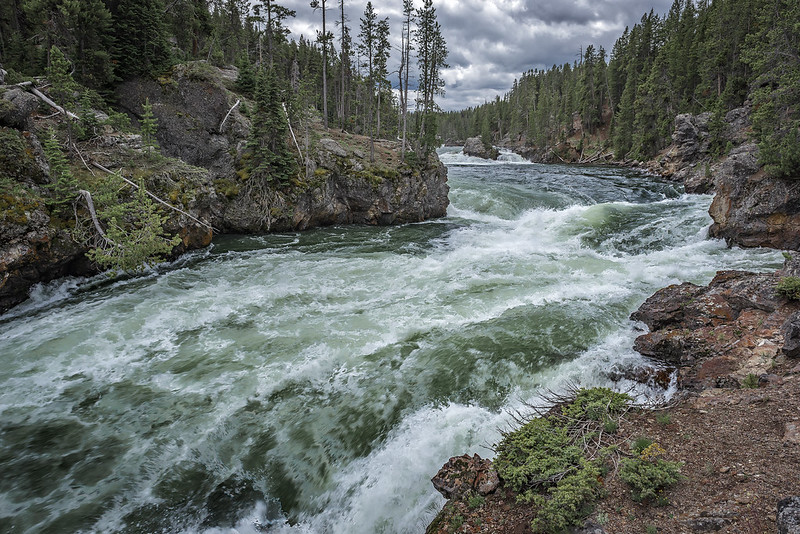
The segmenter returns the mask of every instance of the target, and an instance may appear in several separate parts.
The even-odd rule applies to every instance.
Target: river
[[[486,457],[514,410],[546,388],[557,389],[568,383],[611,386],[610,373],[647,362],[631,349],[638,327],[627,318],[645,298],[664,285],[686,281],[707,283],[718,269],[777,269],[783,260],[777,251],[728,249],[722,242],[707,240],[709,196],[687,196],[675,185],[622,169],[529,164],[510,154],[492,163],[465,157],[453,148],[440,151],[449,171],[451,205],[446,219],[397,227],[337,227],[284,235],[217,238],[212,246],[141,276],[110,280],[103,276],[63,281],[35,288],[31,299],[0,319],[0,531],[19,533],[386,533],[422,532],[443,503],[429,479],[451,455],[476,452]],[[658,393],[639,386],[641,396]]]

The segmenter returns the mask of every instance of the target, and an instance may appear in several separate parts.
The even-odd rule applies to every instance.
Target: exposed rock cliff
[[[85,163],[73,155],[73,172],[86,175],[94,162],[131,178],[142,179],[148,190],[182,212],[165,208],[165,231],[182,239],[172,255],[209,245],[213,235],[211,227],[223,233],[258,233],[301,230],[330,224],[401,224],[445,216],[448,203],[447,172],[434,153],[424,162],[401,162],[399,143],[376,140],[374,162],[367,159],[369,139],[324,130],[319,125],[311,131],[308,171],[287,186],[275,187],[249,178],[243,158],[251,123],[241,112],[245,100],[225,88],[236,76],[235,71],[224,71],[200,62],[175,67],[171,75],[156,80],[133,80],[121,85],[116,94],[121,104],[135,119],[143,114],[142,106],[148,98],[159,126],[157,136],[162,153],[170,157],[147,158],[138,135],[121,133],[107,128],[90,143],[77,143]],[[38,106],[38,99],[19,88],[0,88],[0,127],[0,145],[0,301],[0,313],[25,299],[32,284],[66,275],[97,272],[84,257],[88,248],[71,238],[69,222],[54,220],[46,203],[49,170],[35,133],[58,119],[31,118]]]
[[[654,294],[632,315],[632,319],[644,322],[651,331],[635,339],[635,350],[677,369],[679,385],[682,389],[702,390],[711,387],[739,387],[749,374],[769,380],[770,369],[777,359],[786,358],[785,346],[793,341],[784,325],[790,326],[796,312],[800,311],[800,303],[778,296],[776,288],[781,273],[763,274],[734,271],[722,271],[705,287],[687,283],[667,287]]]
[[[710,230],[710,236],[724,238],[729,245],[737,245],[747,247],[769,247],[779,249],[800,250],[800,180],[779,179],[768,176],[753,163],[757,153],[756,145],[745,145],[752,147],[752,152],[741,154],[741,160],[736,162],[738,172],[725,173],[717,176],[716,183],[717,194],[709,210],[714,222]]]
[[[726,114],[718,143],[726,147],[727,153],[717,160],[712,155],[709,129],[712,118],[710,112],[694,116],[686,114],[676,116],[672,145],[650,164],[650,170],[685,184],[687,193],[717,193],[709,212],[715,222],[710,229],[710,236],[724,238],[729,245],[800,250],[800,180],[771,178],[763,171],[758,161],[759,153],[757,145],[750,140],[750,108],[748,104]]]

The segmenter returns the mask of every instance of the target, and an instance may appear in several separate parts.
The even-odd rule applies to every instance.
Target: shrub
[[[800,277],[790,276],[781,278],[776,287],[776,290],[779,295],[790,300],[800,300]]]
[[[653,440],[647,436],[636,437],[631,445],[631,449],[636,455],[640,455],[643,451],[653,444]]]
[[[671,424],[672,423],[671,416],[669,413],[658,413],[656,416],[656,421],[659,425],[663,426],[667,426]]]
[[[750,389],[755,389],[759,387],[759,378],[757,375],[750,373],[743,380],[741,384],[743,388]]]
[[[684,477],[679,473],[682,463],[666,461],[662,457],[665,453],[664,449],[657,443],[653,442],[642,450],[636,457],[623,459],[619,473],[620,478],[632,488],[632,499],[638,502],[652,500],[665,504],[667,502],[661,494],[664,489],[680,481]]]
[[[571,419],[587,419],[595,421],[605,421],[611,417],[624,413],[631,401],[630,395],[615,392],[607,388],[598,388],[586,389],[580,391],[572,402],[565,406],[562,410],[563,415]]]
[[[546,490],[567,473],[575,471],[578,467],[583,456],[580,448],[570,444],[567,427],[555,425],[548,418],[539,418],[531,421],[507,436],[497,447],[498,455],[494,463],[499,475],[509,487],[519,494],[518,501],[529,502],[533,499],[534,491],[542,488]]]
[[[627,395],[616,393],[606,388],[577,391],[572,400],[563,402],[548,414],[530,421],[514,432],[507,434],[495,448],[497,455],[494,465],[506,486],[517,492],[517,501],[533,503],[537,509],[537,515],[530,526],[534,532],[556,533],[578,524],[591,513],[594,502],[599,498],[602,490],[600,482],[604,460],[614,444],[599,445],[602,431],[615,432],[617,423],[615,419],[625,412],[631,400]],[[587,443],[592,443],[594,447],[584,448]]]
[[[468,498],[468,505],[470,509],[475,509],[479,508],[483,506],[485,502],[485,498],[480,495],[473,495]]]

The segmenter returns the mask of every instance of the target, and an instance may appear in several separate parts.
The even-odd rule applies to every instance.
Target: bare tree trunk
[[[326,9],[325,4],[326,0],[321,0],[322,9],[323,31],[323,123],[326,130],[329,126],[328,121],[327,84],[327,52],[328,48],[327,43],[326,16]]]

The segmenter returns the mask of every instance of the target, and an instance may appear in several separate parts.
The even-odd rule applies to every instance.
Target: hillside
[[[125,113],[115,112],[100,102],[83,104],[77,123],[66,119],[62,113],[53,114],[24,86],[0,86],[7,110],[0,118],[3,138],[2,215],[0,234],[4,237],[2,247],[0,309],[5,310],[24,299],[32,285],[66,275],[83,275],[106,269],[135,271],[188,250],[208,246],[213,236],[223,233],[259,233],[300,230],[334,224],[397,224],[444,216],[448,202],[445,170],[434,154],[422,159],[409,152],[404,159],[399,141],[374,140],[374,162],[370,159],[371,138],[327,129],[310,115],[303,125],[303,152],[294,147],[284,118],[284,138],[292,171],[287,179],[279,181],[269,172],[265,175],[253,164],[252,123],[259,104],[235,91],[236,69],[221,70],[202,61],[177,66],[157,81],[147,78],[130,80],[118,88],[117,99]],[[242,108],[255,110],[248,115],[241,113]],[[139,197],[140,190],[152,196]]]

